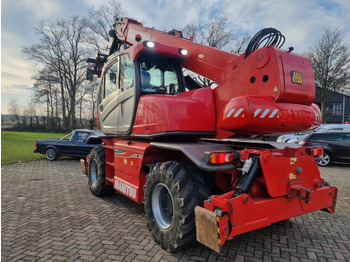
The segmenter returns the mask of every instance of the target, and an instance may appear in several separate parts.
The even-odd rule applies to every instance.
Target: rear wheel
[[[320,157],[320,159],[316,161],[319,166],[326,166],[330,164],[332,159],[331,155],[327,152],[323,152],[325,153]]]
[[[105,172],[106,168],[106,165],[105,160],[106,162],[105,150],[103,147],[99,147],[93,149],[90,154],[89,160],[88,171],[88,184],[91,192],[96,196],[101,196],[109,194],[113,192],[114,192],[113,186],[109,185],[106,184],[106,176]]]
[[[197,168],[185,162],[180,162],[174,161],[172,162],[160,163],[156,165],[147,177],[145,188],[144,206],[149,230],[150,230],[156,242],[169,251],[174,251],[184,247],[191,243],[195,240],[195,227],[194,208],[198,205],[203,205],[203,201],[207,199],[210,195],[210,189],[204,182],[205,174]]]
[[[46,148],[45,155],[47,159],[47,160],[52,161],[57,159],[58,158],[58,154],[54,148],[48,148],[47,150]]]

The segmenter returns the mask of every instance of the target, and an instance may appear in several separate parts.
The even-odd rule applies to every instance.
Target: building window
[[[332,115],[338,116],[342,116],[343,110],[343,106],[341,102],[336,102],[338,103],[332,103]]]
[[[333,103],[328,103],[327,106],[326,110],[327,114],[327,115],[332,116],[342,116],[343,111],[343,107],[342,102],[335,102]]]

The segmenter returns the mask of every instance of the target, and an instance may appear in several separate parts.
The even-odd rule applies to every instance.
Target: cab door
[[[129,134],[131,131],[135,113],[136,109],[135,107],[136,99],[135,73],[134,69],[134,65],[128,54],[120,55],[119,85],[118,101],[117,114],[118,112],[117,121],[117,134]]]
[[[128,54],[124,54],[113,58],[108,64],[104,72],[100,86],[98,96],[98,107],[99,127],[104,134],[129,134],[132,128],[132,124],[135,108],[135,76],[133,64]]]

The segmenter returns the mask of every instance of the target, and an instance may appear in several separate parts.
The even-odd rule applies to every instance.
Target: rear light
[[[221,164],[233,162],[234,158],[234,157],[233,153],[229,152],[205,152],[204,159],[204,161],[208,164]]]
[[[322,156],[324,153],[324,149],[322,148],[310,148],[309,150],[309,154],[315,156]]]
[[[35,150],[37,147],[37,142],[35,142]]]

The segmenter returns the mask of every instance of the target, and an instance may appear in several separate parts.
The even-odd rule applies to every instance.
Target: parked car
[[[93,148],[101,146],[101,144],[86,144],[87,139],[91,136],[103,136],[104,134],[100,132],[92,130],[81,129],[77,129],[63,137],[58,139],[44,139],[36,140],[34,152],[37,153],[45,154],[46,158],[51,161],[56,160],[60,156],[69,156],[77,158],[85,158],[90,152]]]
[[[348,124],[322,124],[314,130],[316,131],[314,132],[319,132],[336,131],[346,131],[350,132],[350,125]]]
[[[277,138],[277,142],[282,143],[298,143],[300,139],[306,135],[307,134],[314,133],[318,133],[330,131],[349,131],[350,133],[350,125],[348,124],[323,124],[321,125],[315,129],[297,133],[293,134],[288,134],[282,135]]]
[[[321,166],[326,166],[333,162],[350,162],[350,131],[325,131],[327,132],[309,134],[305,136],[299,141],[299,145],[304,146],[311,146],[322,147],[324,150],[324,154],[316,160],[317,164]]]
[[[287,143],[291,140],[297,139],[298,138],[304,134],[305,133],[294,133],[296,134],[292,133],[294,134],[287,134],[279,136],[276,141],[280,143]]]

